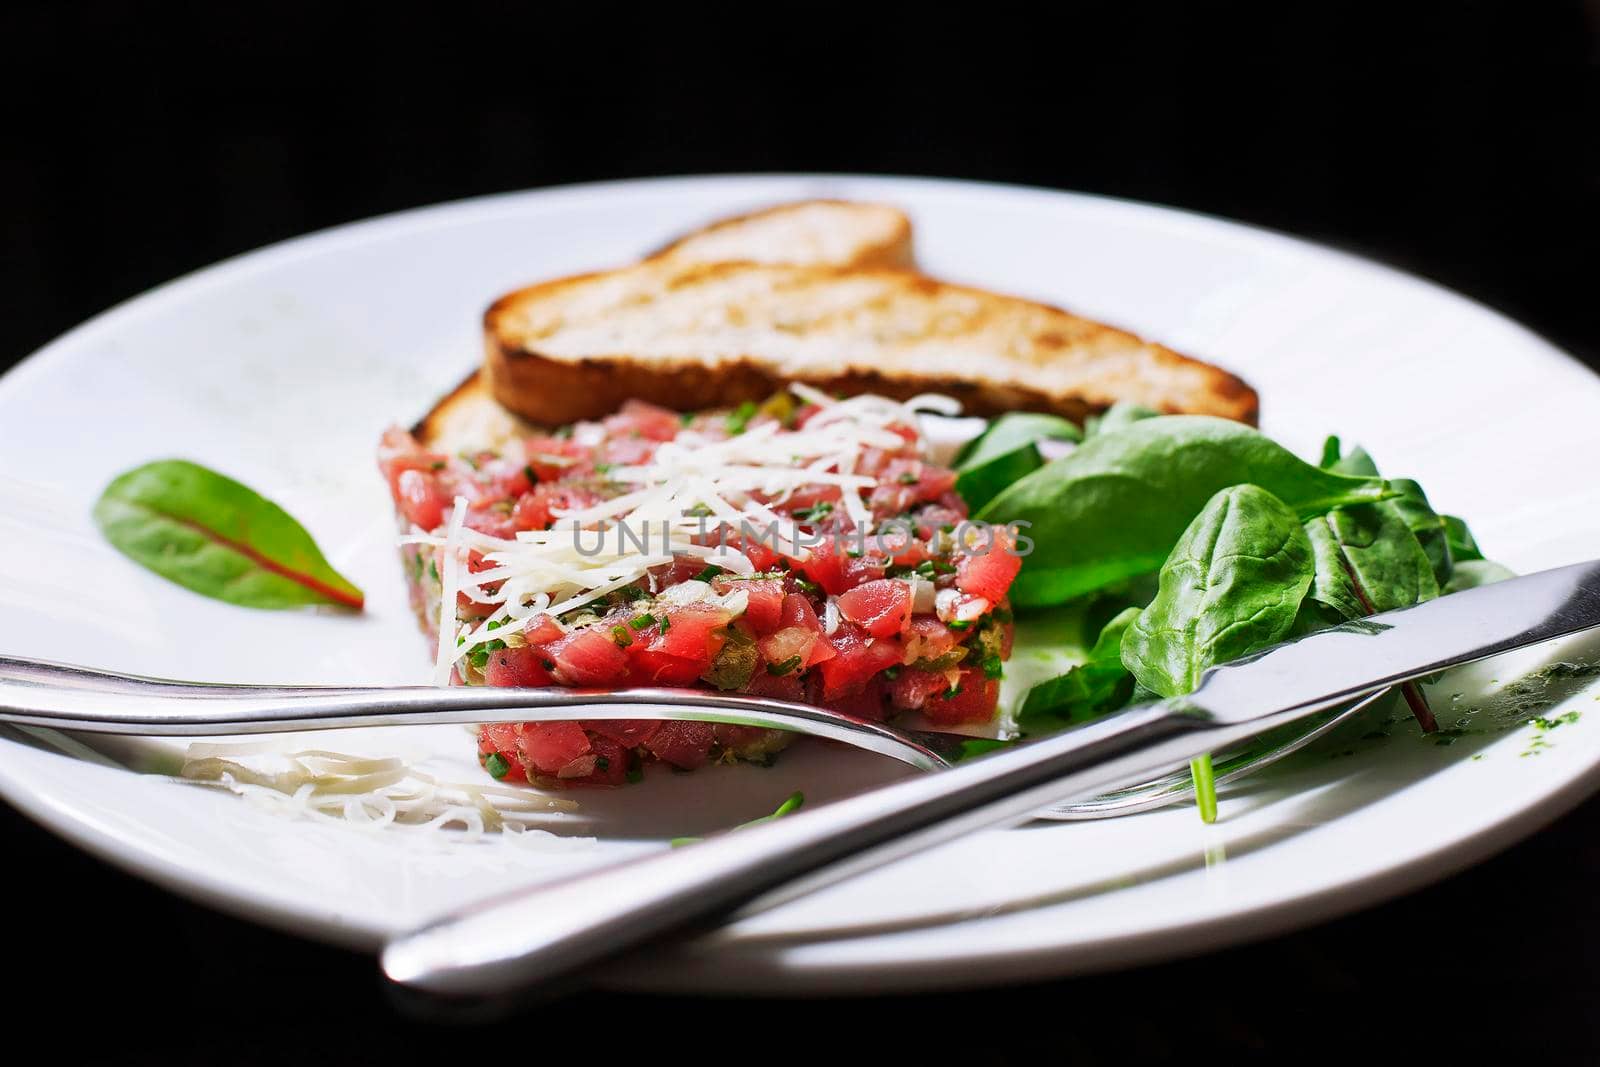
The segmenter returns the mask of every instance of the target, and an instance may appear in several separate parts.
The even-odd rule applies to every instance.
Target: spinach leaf
[[[93,508],[94,519],[108,541],[123,554],[156,573],[202,595],[248,607],[276,609],[316,604],[333,604],[360,610],[364,603],[361,591],[331,567],[307,531],[279,506],[232,479],[186,460],[156,461],[126,472],[112,481]]]
[[[1420,485],[1412,479],[1391,479],[1389,483],[1400,495],[1380,506],[1393,509],[1417,539],[1428,560],[1437,584],[1442,585],[1450,578],[1454,562],[1449,541],[1446,519],[1434,511]]]
[[[1142,610],[1136,606],[1125,609],[1105,625],[1085,660],[1063,674],[1040,683],[1029,690],[1020,707],[1017,718],[1020,726],[1058,726],[1065,722],[1085,721],[1124,705],[1132,694],[1133,678],[1120,658],[1123,635]]]
[[[1289,634],[1314,575],[1313,551],[1297,513],[1271,493],[1255,485],[1236,485],[1216,493],[1187,527],[1161,570],[1157,596],[1130,626],[1122,641],[1122,660],[1140,684],[1165,698],[1193,692],[1206,669],[1276,643]]]
[[[1067,419],[1049,414],[1029,412],[1011,412],[994,419],[981,435],[963,445],[955,457],[957,470],[969,469],[1013,451],[1019,447],[1047,439],[1077,442],[1083,439],[1083,433],[1077,425]]]
[[[1442,586],[1449,579],[1455,558],[1452,548],[1447,519],[1434,511],[1420,484],[1411,479],[1390,479],[1389,484],[1396,494],[1386,505],[1395,509],[1418,540],[1427,556],[1438,584]],[[1341,458],[1339,437],[1333,436],[1325,440],[1321,464],[1324,468],[1351,475],[1378,476],[1378,467],[1369,454],[1359,447]]]
[[[1341,439],[1335,435],[1330,435],[1325,438],[1317,465],[1324,469],[1331,469],[1338,464],[1341,458],[1342,446]]]
[[[1464,561],[1458,564],[1453,575],[1441,592],[1445,595],[1476,587],[1495,583],[1515,576],[1514,572],[1500,564],[1479,559]]]
[[[1379,471],[1375,461],[1361,446],[1354,447],[1348,455],[1343,455],[1341,439],[1335,435],[1329,435],[1324,442],[1319,463],[1321,468],[1348,475],[1364,477],[1379,477]]]
[[[1040,468],[1045,463],[1036,442],[1045,439],[1079,441],[1083,436],[1076,425],[1058,416],[1034,413],[1011,413],[996,419],[983,434],[968,444],[958,456],[956,489],[972,510],[980,508],[1012,483]]]
[[[1464,520],[1455,516],[1445,515],[1443,518],[1452,559],[1458,563],[1483,560],[1484,556],[1468,526]]]
[[[1013,484],[982,508],[976,518],[997,523],[1024,521],[1035,545],[1010,593],[1020,607],[1060,603],[1159,568],[1185,527],[1218,490],[1244,483],[1259,485],[1305,519],[1338,507],[1381,500],[1393,494],[1381,479],[1348,477],[1309,465],[1253,428],[1210,416],[1167,416],[1138,421],[1114,433],[1091,437],[1067,456],[1050,463]]]
[[[1344,508],[1308,522],[1305,528],[1314,552],[1315,576],[1309,597],[1334,610],[1342,620],[1358,618],[1419,603],[1439,596],[1439,587],[1427,555],[1398,509],[1384,504]]]
[[[1307,523],[1306,530],[1314,551],[1316,574],[1309,598],[1326,606],[1343,619],[1352,619],[1404,607],[1439,596],[1439,588],[1431,562],[1399,509],[1386,502],[1377,505],[1343,509]],[[1423,731],[1433,733],[1438,726],[1420,687],[1408,682],[1399,687]]]
[[[1192,692],[1208,668],[1278,642],[1290,633],[1313,577],[1312,550],[1297,514],[1268,491],[1253,485],[1238,485],[1217,492],[1189,525],[1161,570],[1157,597],[1136,618],[1122,639],[1122,659],[1139,686],[1165,698]],[[1191,775],[1202,820],[1209,823],[1216,819],[1217,802],[1213,769],[1209,754],[1190,761]]]
[[[1116,432],[1129,426],[1136,422],[1154,418],[1161,417],[1162,413],[1154,409],[1130,402],[1122,401],[1114,404],[1102,414],[1090,417],[1085,423],[1085,437],[1094,437]]]

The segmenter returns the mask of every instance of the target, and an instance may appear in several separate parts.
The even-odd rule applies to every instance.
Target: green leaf
[[[1331,471],[1351,476],[1370,477],[1379,477],[1379,470],[1372,458],[1363,448],[1357,446],[1347,455],[1340,457],[1340,439],[1334,435],[1325,441],[1320,466]]]
[[[1036,445],[1029,441],[1010,451],[990,458],[975,466],[958,470],[955,489],[972,510],[980,508],[1012,484],[1043,466],[1044,461]]]
[[[1484,555],[1465,521],[1459,517],[1446,515],[1444,519],[1446,534],[1452,558],[1457,563],[1484,560]]]
[[[1133,678],[1121,660],[1121,646],[1126,630],[1140,614],[1140,607],[1128,607],[1111,619],[1101,631],[1086,659],[1063,674],[1038,683],[1029,690],[1018,711],[1017,721],[1025,729],[1031,726],[1057,727],[1066,722],[1085,721],[1126,704],[1133,687]]]
[[[958,475],[956,489],[972,510],[978,509],[1011,484],[1042,466],[1044,461],[1036,443],[1042,440],[1080,441],[1083,433],[1072,422],[1054,415],[1020,412],[1003,415],[992,422],[984,433],[963,447],[957,457],[956,468]]]
[[[1156,410],[1136,403],[1123,401],[1115,404],[1102,414],[1090,417],[1085,424],[1085,437],[1095,437],[1117,432],[1139,421],[1162,417],[1162,413]]]
[[[360,610],[363,604],[363,592],[332,568],[307,531],[283,509],[235,480],[186,460],[162,460],[128,471],[111,482],[94,507],[94,520],[110,543],[133,561],[197,593],[241,606],[276,609],[316,604],[333,604]]]
[[[1498,563],[1479,559],[1463,561],[1457,565],[1450,581],[1441,592],[1446,595],[1464,590],[1494,583],[1514,577],[1516,573]]]
[[[1208,668],[1274,644],[1289,634],[1314,575],[1311,545],[1296,513],[1271,493],[1255,485],[1237,485],[1216,493],[1184,532],[1161,570],[1157,596],[1131,624],[1121,643],[1123,662],[1140,684],[1163,697],[1177,697],[1193,691]]]
[[[1449,533],[1449,520],[1434,511],[1419,483],[1410,479],[1390,479],[1389,484],[1396,494],[1388,505],[1396,508],[1421,545],[1432,566],[1437,583],[1442,586],[1449,579],[1455,560],[1474,556],[1459,556],[1454,552]],[[1352,475],[1378,476],[1378,466],[1364,449],[1358,447],[1341,459],[1339,437],[1329,437],[1324,445],[1321,465],[1325,468]]]
[[[1014,741],[992,738],[970,737],[959,742],[959,750],[955,758],[956,762],[964,761],[1012,746]]]
[[[1389,483],[1400,495],[1380,506],[1393,509],[1417,539],[1430,563],[1437,584],[1443,585],[1450,577],[1454,561],[1450,546],[1446,519],[1434,511],[1420,485],[1412,479],[1391,479]]]
[[[1041,440],[1081,441],[1084,435],[1078,426],[1069,420],[1053,415],[1029,412],[1015,412],[1005,414],[993,420],[983,433],[961,447],[954,460],[958,470],[973,467],[1010,452],[1023,445],[1036,443]]]
[[[1337,507],[1383,500],[1393,493],[1380,478],[1343,476],[1308,464],[1249,426],[1209,416],[1165,416],[1137,421],[1116,432],[1091,437],[1069,455],[1047,464],[1009,487],[980,511],[976,518],[995,523],[1027,522],[1026,535],[1035,543],[1010,594],[1019,607],[1057,604],[1158,569],[1196,513],[1220,490],[1247,482],[1262,487],[1305,520]]]
[[[1312,520],[1304,527],[1313,547],[1316,570],[1310,597],[1334,610],[1342,619],[1352,619],[1409,606],[1439,596],[1439,587],[1430,560],[1399,509],[1386,504],[1346,508]]]
[[[731,830],[736,831],[760,825],[783,817],[802,808],[805,799],[803,792],[797,791],[785,799],[772,813],[735,826]],[[692,844],[703,839],[698,837],[679,837],[671,840],[670,845],[674,848]]]

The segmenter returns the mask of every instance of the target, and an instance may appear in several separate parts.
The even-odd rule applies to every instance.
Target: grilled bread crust
[[[1079,420],[1122,399],[1168,412],[1201,413],[1254,422],[1258,406],[1255,392],[1236,376],[1118,329],[1039,303],[937,281],[909,270],[723,262],[678,262],[670,259],[546,282],[504,296],[485,313],[486,369],[490,392],[508,410],[536,423],[551,424],[606,415],[632,396],[680,410],[727,406],[763,398],[791,380],[846,394],[869,391],[902,398],[926,391],[953,395],[974,415],[1019,410],[1046,411]]]

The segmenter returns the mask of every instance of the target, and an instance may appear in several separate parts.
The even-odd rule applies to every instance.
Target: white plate
[[[1061,303],[1230,367],[1261,389],[1265,430],[1307,452],[1329,431],[1366,444],[1388,471],[1420,478],[1440,509],[1467,515],[1490,553],[1522,571],[1591,557],[1600,538],[1600,484],[1583,472],[1596,446],[1597,379],[1529,332],[1464,298],[1359,259],[1227,222],[1115,200],[996,186],[897,179],[740,177],[594,185],[480,199],[347,226],[244,256],[162,287],[73,331],[0,380],[0,450],[9,505],[0,519],[0,646],[9,652],[197,680],[414,683],[425,679],[427,652],[407,612],[373,446],[385,423],[411,420],[476,361],[479,312],[496,293],[548,276],[624,262],[704,219],[787,198],[823,195],[891,200],[914,215],[920,259],[932,273]],[[1584,721],[1554,732],[1534,759],[1526,727],[1439,747],[1398,728],[1388,742],[1352,741],[1353,757],[1321,755],[1224,797],[1222,822],[1207,829],[1186,809],[1097,824],[1058,824],[980,835],[747,921],[696,947],[614,969],[606,981],[677,989],[854,991],[958,985],[1119,965],[1261,935],[1366,903],[1458,868],[1534,829],[1591,790],[1600,768],[1600,735]],[[602,836],[562,848],[515,838],[471,845],[294,821],[243,801],[10,741],[0,743],[0,789],[11,802],[88,849],[190,896],[311,936],[361,946],[467,899],[753,816],[798,786],[815,802],[899,772],[881,761],[810,748],[767,770],[740,768],[655,778],[642,789],[590,795],[562,832]],[[287,506],[370,597],[363,617],[253,612],[197,598],[134,567],[101,544],[87,518],[92,499],[113,474],[167,454],[192,457],[231,473]],[[319,739],[348,750],[419,754],[470,775],[471,739],[453,727]],[[1501,663],[1445,686],[1467,705],[1519,669]],[[1565,706],[1600,709],[1582,692]]]

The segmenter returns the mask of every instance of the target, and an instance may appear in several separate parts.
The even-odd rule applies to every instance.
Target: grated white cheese
[[[533,817],[576,810],[576,803],[522,788],[442,781],[396,757],[372,758],[322,750],[282,751],[275,741],[220,744],[191,743],[177,781],[223,788],[283,813],[372,829],[460,829],[469,840],[490,833],[513,833],[559,841],[556,836],[532,826]]]
[[[442,590],[434,683],[446,685],[459,658],[486,642],[522,633],[544,617],[556,619],[644,578],[650,569],[671,563],[674,556],[699,557],[734,574],[754,574],[751,559],[731,546],[697,544],[722,526],[732,537],[749,528],[782,553],[803,561],[810,553],[801,524],[780,516],[759,497],[781,504],[808,485],[837,487],[840,507],[856,526],[868,527],[872,517],[864,496],[879,484],[875,477],[854,473],[868,449],[899,450],[907,440],[890,426],[910,426],[920,452],[927,448],[918,426],[917,413],[958,414],[961,405],[952,398],[928,394],[903,402],[869,394],[839,401],[811,387],[795,383],[789,390],[820,408],[800,430],[784,430],[778,423],[761,423],[724,440],[690,428],[659,446],[648,463],[612,467],[606,477],[634,489],[586,508],[553,511],[555,521],[549,530],[519,532],[513,540],[492,537],[464,526],[468,500],[457,498],[441,536],[410,535],[402,540],[437,547]],[[495,607],[490,617],[464,628],[456,616],[457,593]],[[480,553],[484,567],[474,574],[467,565],[468,552]],[[745,593],[737,591],[719,600],[732,610]],[[583,439],[599,440],[585,425]],[[502,582],[492,594],[484,587]]]

